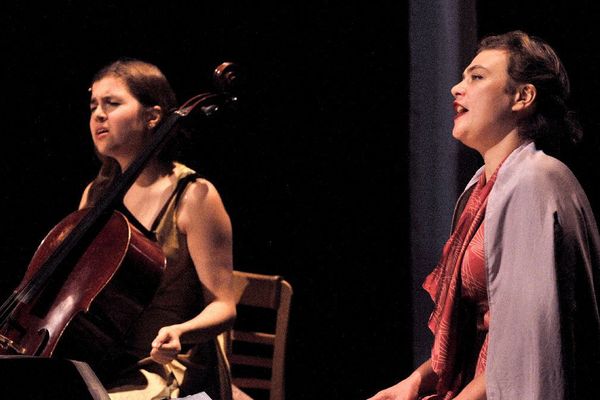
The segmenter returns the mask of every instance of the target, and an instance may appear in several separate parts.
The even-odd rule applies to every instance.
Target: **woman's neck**
[[[484,160],[484,169],[486,177],[486,181],[488,181],[501,163],[503,162],[506,157],[522,144],[526,141],[519,135],[517,130],[515,129],[508,134],[499,142],[485,151],[482,155]]]
[[[135,216],[138,221],[148,229],[150,229],[157,216],[176,186],[176,176],[172,173],[172,169],[166,164],[155,160],[148,163],[136,180],[127,192],[123,200],[125,207]]]
[[[143,187],[148,186],[152,184],[162,177],[169,175],[171,172],[171,164],[160,161],[155,157],[148,161],[134,183],[134,185]],[[120,166],[122,171],[124,171],[132,164],[124,161],[118,160]]]
[[[140,174],[136,180],[135,184],[141,186],[148,186],[155,182],[161,178],[166,176],[170,174],[172,169],[170,163],[161,162],[154,158],[147,164]]]

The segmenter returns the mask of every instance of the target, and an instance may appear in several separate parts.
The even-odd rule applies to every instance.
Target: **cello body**
[[[0,327],[0,355],[13,355],[17,354],[47,357],[53,356],[60,339],[59,356],[86,361],[93,367],[104,369],[101,365],[104,359],[108,360],[124,339],[130,326],[137,318],[152,298],[166,265],[166,260],[159,245],[146,237],[128,222],[124,215],[116,210],[87,244],[70,256],[64,264],[35,296],[24,303],[18,301],[10,315]],[[24,291],[40,273],[40,269],[64,238],[68,236],[90,209],[83,209],[70,214],[51,230],[37,249],[19,286],[15,290],[15,294]]]

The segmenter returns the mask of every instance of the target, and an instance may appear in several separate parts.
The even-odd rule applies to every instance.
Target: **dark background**
[[[121,56],[137,57],[155,63],[166,73],[181,101],[209,88],[212,69],[222,61],[235,61],[245,70],[246,85],[238,114],[202,126],[184,160],[212,181],[219,190],[234,224],[235,269],[282,275],[294,286],[287,361],[287,391],[289,399],[362,399],[408,373],[412,366],[411,345],[408,189],[408,121],[409,99],[408,5],[396,1],[340,6],[324,0],[313,5],[266,4],[194,4],[174,1],[156,4],[140,2],[61,2],[33,6],[15,3],[4,5],[0,19],[2,62],[2,140],[0,166],[3,187],[0,204],[5,211],[0,228],[1,291],[5,294],[18,283],[36,246],[51,227],[77,207],[81,192],[98,170],[88,133],[88,85],[95,70]],[[567,159],[598,206],[592,190],[598,177],[597,104],[598,79],[597,22],[586,2],[569,2],[569,6],[503,1],[478,6],[479,34],[519,29],[544,37],[557,49],[572,76],[574,103],[589,134],[584,147]]]

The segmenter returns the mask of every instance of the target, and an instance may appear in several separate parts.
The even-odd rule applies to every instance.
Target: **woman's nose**
[[[451,93],[455,98],[459,95],[463,93],[464,89],[462,83],[463,85],[463,81],[461,81],[459,82],[451,88]]]
[[[97,106],[92,112],[91,116],[93,119],[100,120],[104,120],[106,119],[106,115],[102,107],[101,106]]]

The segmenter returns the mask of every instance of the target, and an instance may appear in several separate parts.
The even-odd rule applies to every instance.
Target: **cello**
[[[118,209],[125,195],[151,158],[157,154],[173,134],[181,121],[196,110],[200,116],[209,117],[220,110],[236,103],[238,99],[229,91],[237,81],[236,65],[224,62],[215,69],[213,77],[220,93],[207,92],[194,96],[177,109],[168,113],[148,143],[135,160],[112,184],[94,207],[77,211],[69,215],[50,231],[36,251],[21,282],[0,308],[0,355],[21,355],[51,357],[59,347],[75,349],[63,354],[89,363],[93,367],[101,367],[103,359],[110,360],[113,356],[110,350],[117,347],[129,328],[152,298],[166,264],[165,258],[158,244],[137,230]],[[70,343],[63,347],[65,341]]]

